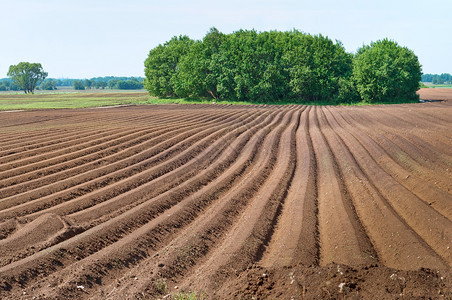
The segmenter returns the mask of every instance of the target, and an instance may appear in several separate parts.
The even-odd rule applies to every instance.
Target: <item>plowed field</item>
[[[417,93],[419,94],[420,98],[420,99],[427,100],[445,100],[452,101],[452,89],[450,88],[421,88]]]
[[[186,105],[137,106],[93,109],[0,112],[0,299],[78,298],[111,299],[171,298],[197,292],[198,297],[229,299],[274,298],[291,299],[357,296],[370,298],[417,297],[452,297],[452,106],[451,102],[357,107]]]

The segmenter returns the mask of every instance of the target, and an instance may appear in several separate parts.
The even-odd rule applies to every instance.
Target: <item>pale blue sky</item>
[[[130,0],[124,1],[106,0],[0,0],[0,26],[3,30],[0,47],[0,78],[5,77],[10,65],[23,61],[40,62],[51,77],[88,78],[99,76],[144,76],[144,62],[150,49],[176,35],[185,34],[194,39],[201,39],[212,26],[226,34],[241,29],[255,29],[259,31],[296,29],[311,34],[323,34],[334,40],[340,40],[349,52],[354,52],[362,45],[387,37],[414,51],[422,64],[424,73],[452,73],[452,0],[344,0],[256,1],[239,0],[220,1],[208,0],[184,1],[172,0],[160,1]]]

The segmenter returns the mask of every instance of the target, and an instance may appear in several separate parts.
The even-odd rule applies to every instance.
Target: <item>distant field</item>
[[[60,90],[56,92],[46,91],[41,91],[33,95],[26,95],[22,93],[0,93],[0,111],[19,110],[50,109],[84,108],[110,106],[125,105],[164,104],[174,103],[175,104],[206,104],[215,102],[211,100],[185,99],[161,99],[153,97],[143,90],[99,90],[77,91],[67,89],[64,91]],[[421,99],[436,100],[452,100],[452,89],[426,88],[418,91]],[[248,102],[226,101],[222,101],[218,103],[227,104],[251,105],[256,103]],[[329,103],[302,103],[309,105],[326,105]],[[292,102],[279,102],[277,103],[266,103],[269,104],[297,104]],[[356,103],[357,107],[364,103]]]
[[[429,87],[430,88],[452,88],[452,84],[433,84],[429,82],[423,82],[424,84],[425,85]]]
[[[418,92],[419,96],[420,94],[420,99],[425,100],[447,100],[452,101],[452,89],[448,88],[433,88],[435,89],[429,88],[421,88]]]
[[[146,92],[142,90],[100,90],[76,91],[67,89],[65,92],[60,90],[56,92],[46,91],[41,91],[33,95],[26,95],[22,93],[0,93],[0,111],[19,110],[46,109],[84,108],[123,105],[165,104],[211,104],[213,100],[202,100],[180,99],[170,98],[172,99],[161,99],[151,96]],[[253,103],[241,102],[221,102],[227,104],[251,104]]]
[[[81,108],[105,106],[137,104],[147,104],[152,99],[147,92],[139,91],[132,91],[112,92],[108,90],[101,91],[103,92],[95,91],[97,92],[57,93],[46,93],[30,95],[20,94],[0,94],[0,110],[19,110],[42,109],[75,108]]]

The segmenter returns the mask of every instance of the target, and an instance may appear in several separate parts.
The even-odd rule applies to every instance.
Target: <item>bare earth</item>
[[[445,100],[452,101],[452,89],[450,88],[422,88],[417,92],[422,100]]]
[[[269,298],[294,299],[359,297],[377,299],[444,298],[452,298],[452,102],[350,107],[191,105],[137,106],[91,109],[4,112],[0,120],[0,299],[139,299],[172,298],[178,293],[194,292],[207,298],[236,299]]]

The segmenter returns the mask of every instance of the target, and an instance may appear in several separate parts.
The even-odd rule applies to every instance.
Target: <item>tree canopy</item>
[[[85,90],[85,87],[82,80],[74,80],[73,83],[73,88],[76,90]]]
[[[418,99],[416,92],[419,88],[419,83],[421,79],[421,68],[417,56],[408,48],[399,46],[396,42],[385,39],[376,42],[372,42],[370,46],[365,46],[359,49],[353,61],[353,77],[356,82],[357,89],[362,99],[366,102],[391,102],[400,99],[405,99],[409,100]]]
[[[40,63],[35,63],[21,62],[17,65],[11,65],[7,74],[13,81],[18,87],[26,93],[33,93],[37,85],[43,80],[47,77],[48,73],[44,72],[44,71]]]
[[[144,87],[149,90],[151,94],[161,97],[169,97],[176,96],[175,87],[177,84],[176,74],[179,61],[184,55],[186,55],[190,48],[195,43],[187,36],[182,36],[178,37],[174,37],[163,45],[160,45],[152,50],[145,62],[145,73],[146,77],[144,81]]]
[[[46,79],[40,84],[40,89],[43,90],[56,90],[57,81],[54,79],[48,79],[50,78]]]
[[[414,97],[420,78],[420,66],[417,58],[409,49],[398,46],[395,42],[384,40],[373,43],[360,49],[356,55],[346,52],[340,41],[333,41],[323,35],[311,35],[295,30],[284,32],[275,31],[265,32],[258,32],[254,30],[242,30],[229,34],[223,34],[213,27],[202,40],[192,40],[186,36],[175,37],[151,50],[145,62],[145,77],[144,86],[151,95],[162,97],[189,97],[260,102],[275,102],[289,100],[299,102],[324,102],[337,103],[363,101],[398,101],[402,98],[408,100]],[[369,75],[375,84],[367,83],[365,73]],[[379,66],[368,64],[371,59]]]

